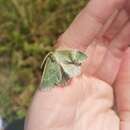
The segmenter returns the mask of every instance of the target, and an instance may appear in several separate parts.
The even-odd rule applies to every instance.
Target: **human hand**
[[[48,92],[43,92],[38,90],[34,97],[33,102],[30,108],[28,116],[26,121],[25,130],[69,130],[67,129],[76,130],[130,130],[130,49],[128,49],[128,45],[130,40],[130,23],[129,19],[130,11],[130,2],[126,0],[111,0],[107,1],[103,0],[91,0],[88,5],[84,8],[64,34],[59,38],[58,43],[58,47],[63,48],[74,48],[79,49],[86,52],[88,56],[87,61],[83,64],[82,69],[82,75],[78,77],[74,78],[68,86],[64,88],[57,87]],[[114,113],[112,109],[113,103],[113,91],[115,92],[115,96],[117,106],[118,116]]]

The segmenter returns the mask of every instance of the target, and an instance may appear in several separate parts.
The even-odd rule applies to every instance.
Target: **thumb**
[[[130,130],[130,48],[126,51],[122,64],[121,63],[121,68],[119,72],[119,73],[115,86],[116,99],[117,103],[117,107],[121,121],[121,130]]]

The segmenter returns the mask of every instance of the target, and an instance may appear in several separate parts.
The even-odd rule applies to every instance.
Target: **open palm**
[[[35,96],[31,107],[30,108],[27,120],[25,127],[25,130],[70,130],[68,129],[75,130],[130,130],[130,50],[128,47],[130,40],[130,19],[129,21],[130,13],[130,2],[127,0],[111,0],[107,1],[103,0],[91,0],[88,5],[84,8],[64,34],[59,38],[58,43],[58,47],[65,48],[70,48],[79,49],[87,53],[88,57],[87,61],[83,64],[82,69],[82,75],[73,79],[71,83],[67,87],[63,88],[56,88],[48,92],[38,91]],[[117,110],[119,115],[118,117],[112,109],[114,98],[112,97],[116,97]],[[115,96],[113,96],[113,92],[115,92]]]

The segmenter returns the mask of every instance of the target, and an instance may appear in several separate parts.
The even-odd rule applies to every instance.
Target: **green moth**
[[[73,50],[57,50],[53,52],[51,52],[48,54],[43,62],[44,70],[43,68],[43,73],[41,81],[41,88],[46,89],[48,89],[60,84],[64,84],[72,78],[81,74],[80,68],[81,64],[86,60],[87,56],[83,53],[79,51]]]

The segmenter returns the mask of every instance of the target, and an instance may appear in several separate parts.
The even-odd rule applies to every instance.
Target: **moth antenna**
[[[42,63],[41,68],[42,68],[45,62],[49,56],[49,55],[53,54],[53,52],[49,52],[45,57]],[[44,74],[46,69],[46,65],[45,63],[45,67],[44,67],[41,79],[40,85],[41,87],[41,84],[43,81]]]
[[[45,62],[48,57],[48,56],[52,54],[52,52],[49,52],[45,57],[42,63],[40,68],[42,69]]]

